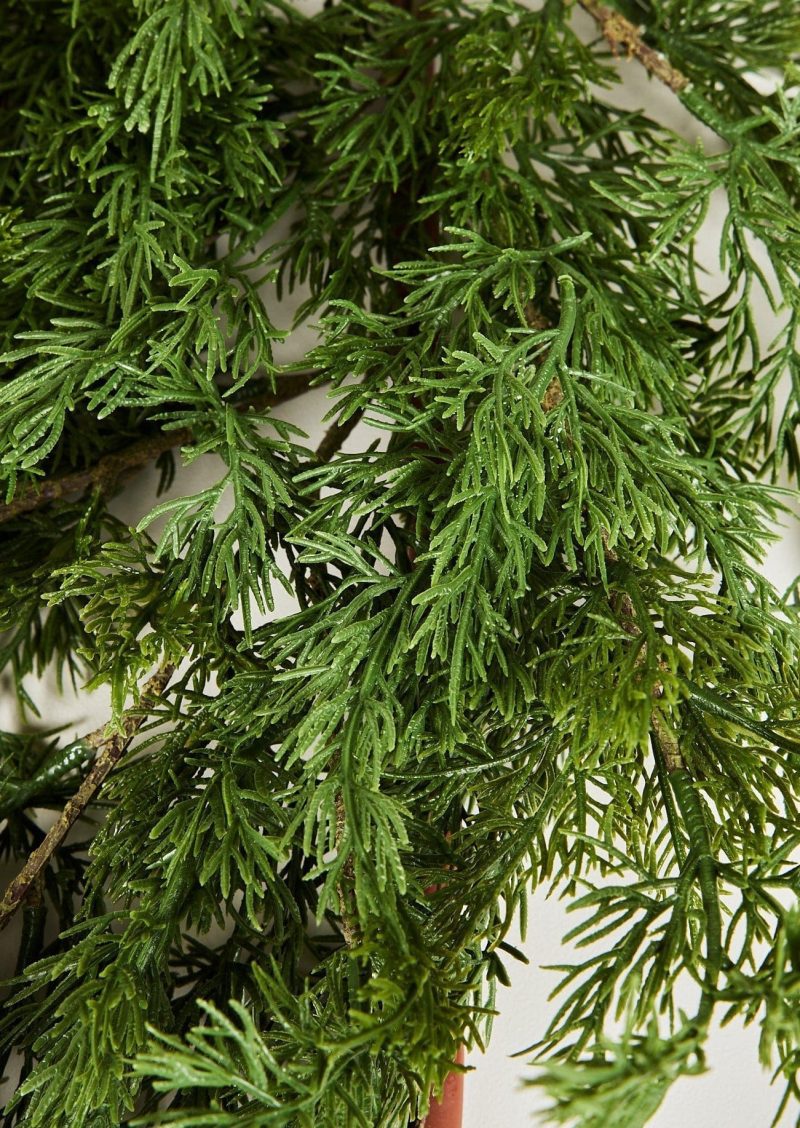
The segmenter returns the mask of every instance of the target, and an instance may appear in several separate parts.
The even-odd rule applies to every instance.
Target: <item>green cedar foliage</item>
[[[616,10],[590,3],[337,0],[312,13],[285,0],[6,0],[0,25],[1,465],[4,478],[0,658],[30,713],[30,677],[47,671],[113,692],[113,732],[155,668],[178,666],[125,758],[101,792],[106,817],[60,848],[22,908],[23,940],[0,1026],[3,1060],[17,1046],[23,1071],[1,1124],[53,1128],[139,1125],[406,1128],[442,1081],[460,1043],[481,1044],[514,947],[505,939],[535,886],[570,896],[585,960],[564,968],[554,1020],[530,1027],[554,1124],[642,1126],[675,1076],[700,1071],[711,1018],[758,1024],[762,1062],[782,1078],[789,1107],[799,1095],[800,1011],[798,632],[796,601],[764,580],[761,560],[787,500],[775,483],[800,475],[800,218],[800,13],[794,0],[621,0]],[[61,807],[89,769],[93,748],[33,729],[1,736],[0,849],[17,871],[41,838],[32,810]],[[202,454],[217,455],[220,476],[209,488],[165,502],[130,529],[108,510],[133,455],[158,454],[164,484]],[[311,384],[330,387],[334,427],[320,453],[271,411],[270,398]],[[300,365],[279,364],[286,293],[322,334]],[[720,216],[721,286],[712,285],[695,252],[708,212]],[[644,66],[655,109],[620,110],[613,86]],[[659,119],[679,99],[693,124],[682,139]],[[369,428],[357,454],[336,449],[359,418]],[[760,334],[754,310],[767,295],[777,330]],[[297,596],[294,613],[271,613],[280,587]],[[748,75],[765,68],[781,79],[767,95]],[[682,80],[662,88],[654,59],[666,60]]]

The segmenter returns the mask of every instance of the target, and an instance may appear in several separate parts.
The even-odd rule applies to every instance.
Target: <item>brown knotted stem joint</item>
[[[579,0],[580,4],[595,20],[614,54],[619,55],[622,51],[629,57],[636,58],[652,76],[658,79],[677,95],[689,85],[689,78],[673,66],[665,56],[645,42],[639,28],[614,8],[594,0]]]
[[[127,750],[146,717],[163,694],[175,668],[167,663],[143,687],[139,704],[124,714],[119,729],[108,735],[106,725],[83,737],[84,742],[98,751],[92,766],[75,795],[68,800],[58,818],[41,843],[30,855],[21,871],[8,886],[0,906],[0,931],[6,926],[19,908],[23,905],[56,851],[60,847],[70,830],[86,809],[109,774]]]
[[[170,449],[191,444],[196,438],[189,427],[164,432],[136,441],[123,449],[103,456],[95,463],[83,469],[35,483],[22,490],[15,498],[0,506],[0,524],[63,498],[81,495],[90,489],[96,488],[105,494],[113,491],[119,483],[137,472]],[[241,400],[235,404],[237,410],[244,412],[251,408],[258,410],[288,401],[306,392],[317,374],[313,372],[278,378],[276,389],[262,390]]]

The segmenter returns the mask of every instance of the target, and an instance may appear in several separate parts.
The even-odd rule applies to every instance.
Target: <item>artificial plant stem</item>
[[[83,494],[87,489],[97,488],[104,494],[111,492],[120,483],[170,449],[191,444],[197,439],[190,428],[182,428],[163,432],[137,441],[123,449],[103,456],[95,463],[87,468],[31,485],[10,501],[0,505],[0,523],[4,523],[61,498]],[[268,390],[261,387],[235,402],[236,410],[244,412],[253,407],[257,410],[278,405],[298,397],[308,391],[313,379],[319,379],[315,372],[279,377],[275,387],[270,383]]]
[[[678,821],[674,795],[670,782],[668,768],[660,740],[657,737],[651,741],[660,790],[674,851],[679,867],[683,869],[686,858],[685,848],[678,829]],[[655,731],[660,713],[654,711],[651,722]]]
[[[327,430],[315,453],[317,459],[321,462],[327,462],[331,460],[358,424],[362,417],[363,411],[356,411],[345,421],[341,423],[336,421]]]
[[[341,932],[349,949],[358,946],[360,938],[357,916],[353,911],[352,901],[352,887],[354,879],[354,870],[352,858],[348,857],[343,868],[343,879],[337,883],[337,894],[339,903]],[[346,827],[346,811],[343,793],[339,792],[336,797],[336,835],[335,839],[337,852],[341,849]]]
[[[351,905],[354,874],[352,859],[348,858],[343,867],[343,879],[337,883],[337,894],[339,903],[341,932],[349,949],[358,946],[360,934],[356,916]],[[331,460],[361,419],[362,412],[357,411],[343,423],[335,422],[329,427],[315,452],[316,458],[321,462],[327,462]],[[343,794],[340,790],[336,797],[336,824],[335,841],[337,851],[341,849],[346,829],[346,808]]]
[[[644,41],[639,28],[617,10],[595,0],[578,0],[582,7],[595,19],[615,55],[621,47],[630,57],[634,57],[655,77],[677,94],[683,92],[689,84],[689,78],[677,69],[659,52]]]
[[[446,1078],[441,1099],[433,1101],[426,1117],[422,1123],[422,1128],[461,1128],[463,1117],[464,1093],[464,1073],[459,1070],[450,1073]],[[464,1065],[465,1053],[462,1045],[459,1050],[455,1060],[458,1065]]]
[[[165,664],[143,687],[139,704],[124,714],[119,729],[108,735],[106,725],[83,737],[84,743],[96,749],[97,754],[92,766],[75,795],[68,800],[60,815],[39,846],[29,856],[22,870],[10,883],[0,904],[0,931],[4,928],[26,900],[31,889],[75,823],[82,815],[109,774],[127,750],[149,712],[164,692],[174,671],[172,664]]]

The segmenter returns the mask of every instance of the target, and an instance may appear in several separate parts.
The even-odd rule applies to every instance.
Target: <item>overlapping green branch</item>
[[[3,1128],[115,1128],[130,1119],[218,1128],[250,1118],[293,1128],[407,1128],[447,1073],[460,1044],[481,1045],[517,951],[508,938],[536,885],[562,890],[576,913],[576,962],[561,968],[556,1014],[530,1023],[554,1123],[642,1128],[674,1079],[703,1069],[711,1012],[761,1024],[761,1055],[797,1095],[798,1046],[798,617],[795,597],[778,595],[764,576],[764,549],[784,511],[768,476],[797,471],[800,103],[791,83],[800,27],[792,0],[583,5],[601,33],[587,35],[573,3],[330,3],[311,18],[289,3],[84,0],[74,8],[15,0],[1,28],[0,244],[7,267],[0,299],[3,568],[0,655],[25,709],[35,704],[32,674],[49,670],[110,684],[119,731],[93,739],[95,761],[48,733],[0,734],[4,785],[0,848],[22,871],[2,910],[6,916],[28,896],[36,918],[0,1021],[0,1050],[23,1047],[22,1078],[3,1116]],[[130,472],[180,444],[184,465],[214,453],[219,476],[195,492],[174,490],[131,530],[107,506]],[[630,55],[722,141],[707,150],[684,142],[650,112],[621,110],[604,90],[627,76],[609,53]],[[124,709],[142,679],[165,663],[180,666],[158,736],[119,763],[144,714]],[[337,406],[316,454],[299,428],[262,409],[323,379]],[[320,332],[293,376],[275,360],[287,291]],[[707,214],[723,198],[728,211],[718,233],[722,283],[714,289],[698,262]],[[106,816],[75,849],[62,836],[102,785]],[[763,66],[784,71],[784,86],[762,95],[748,76]],[[36,804],[58,808],[76,792],[50,837],[37,827]],[[771,341],[756,317],[759,290],[771,297],[778,323]],[[687,982],[699,998],[687,1019],[676,1003]],[[279,613],[277,589],[297,601]]]

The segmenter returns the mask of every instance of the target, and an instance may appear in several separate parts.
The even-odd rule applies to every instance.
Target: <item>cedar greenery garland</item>
[[[22,1078],[2,1118],[3,1126],[115,1128],[118,1124],[402,1128],[424,1112],[463,1043],[481,1044],[512,947],[505,938],[535,885],[571,895],[586,962],[562,968],[561,1005],[548,1028],[531,1028],[554,1125],[644,1125],[675,1076],[700,1070],[711,1016],[760,1024],[762,1061],[785,1080],[784,1107],[799,1098],[800,1009],[798,607],[763,579],[760,560],[784,503],[773,482],[800,474],[800,288],[800,12],[794,0],[637,0],[564,2],[336,0],[309,17],[286,0],[6,0],[0,25],[2,453],[0,657],[30,711],[30,678],[50,668],[88,685],[111,684],[113,713],[106,730],[70,745],[40,728],[2,735],[1,850],[18,874],[0,905],[0,921],[24,917],[17,969],[0,1023],[3,1057],[21,1050]],[[113,498],[133,472],[156,458],[166,485],[183,465],[212,451],[224,464],[216,485],[163,503],[131,529],[114,517]],[[639,66],[684,106],[709,144],[683,140],[652,115],[615,108],[612,86]],[[271,406],[323,384],[334,398],[331,429],[317,452]],[[299,366],[279,365],[272,350],[286,335],[275,299],[301,291],[299,320],[322,324],[320,341]],[[709,208],[722,209],[722,290],[711,288],[694,251]],[[780,330],[761,339],[752,302],[768,293]],[[83,842],[64,838],[99,792],[107,819],[83,822]],[[370,436],[355,455],[339,449],[359,419]],[[65,812],[45,839],[33,815],[44,806]],[[268,614],[281,585],[297,598],[294,614]],[[765,95],[748,76],[767,67],[783,78]]]

